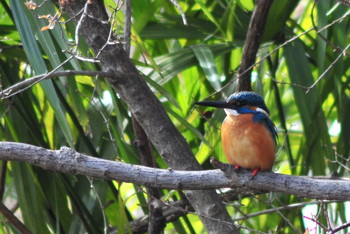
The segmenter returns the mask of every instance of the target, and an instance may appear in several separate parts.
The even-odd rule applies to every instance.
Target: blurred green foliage
[[[349,44],[349,7],[337,1],[275,1],[269,14],[263,41],[252,76],[254,90],[264,96],[272,118],[278,128],[279,140],[275,172],[297,175],[326,175],[349,176],[350,124],[347,118],[350,114],[349,50],[344,50]],[[225,113],[216,109],[208,120],[202,108],[194,108],[192,103],[206,98],[223,99],[233,92],[242,53],[242,48],[255,1],[237,0],[201,0],[177,1],[185,14],[188,25],[184,25],[180,12],[169,0],[138,0],[132,2],[132,50],[131,57],[181,133],[186,139],[197,159],[206,169],[210,169],[209,157],[214,156],[224,162],[219,131]],[[28,143],[52,149],[68,146],[79,152],[97,157],[137,164],[140,160],[133,145],[134,136],[129,110],[106,80],[82,76],[74,76],[43,81],[29,89],[1,102],[0,136],[2,140]],[[122,234],[131,228],[126,223],[147,214],[147,196],[144,188],[130,184],[94,180],[81,176],[66,175],[49,172],[23,163],[11,162],[2,162],[4,192],[2,201],[16,213],[33,233],[101,233],[107,226],[117,228]],[[71,56],[61,50],[70,50],[70,42],[74,41],[75,27],[64,13],[60,18],[65,24],[57,24],[52,30],[40,31],[48,22],[44,19],[39,19],[37,15],[53,15],[60,10],[51,0],[32,12],[25,7],[24,0],[0,0],[0,79],[2,90],[24,79],[53,70]],[[238,221],[243,233],[255,230],[283,233],[302,232],[307,226],[305,217],[314,218],[306,209],[298,208],[269,213]],[[227,208],[233,219],[256,212],[300,202],[311,201],[283,194],[265,194],[227,202]],[[349,220],[349,204],[338,203],[330,205],[315,205],[315,212],[322,212],[317,220],[327,226],[327,213],[329,221],[336,226]],[[167,225],[166,233],[203,233],[203,227],[196,215],[191,214]],[[99,70],[98,65],[73,59],[64,64],[59,70]],[[116,12],[115,32],[122,33],[124,18],[123,10]],[[9,233],[19,233],[14,227],[1,217],[0,232]],[[178,192],[163,190],[164,201],[174,201],[180,199]],[[82,41],[77,51],[84,56],[94,56]],[[112,12],[116,5],[115,1],[105,0],[107,11]],[[168,168],[155,151],[158,167]],[[42,0],[35,0],[39,6]],[[314,228],[317,222],[311,222]]]

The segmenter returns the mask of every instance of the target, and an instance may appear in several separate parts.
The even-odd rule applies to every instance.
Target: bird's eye
[[[245,104],[245,103],[239,100],[234,100],[230,101],[230,104],[237,106],[244,106]]]

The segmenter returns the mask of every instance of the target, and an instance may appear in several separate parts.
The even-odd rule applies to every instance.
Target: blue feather
[[[268,130],[272,137],[275,143],[277,143],[277,136],[276,127],[270,118],[265,114],[261,112],[254,110],[252,110],[247,107],[242,107],[235,110],[240,114],[253,114],[253,122],[257,122],[264,125]]]

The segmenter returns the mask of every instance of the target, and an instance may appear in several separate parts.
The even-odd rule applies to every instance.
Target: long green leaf
[[[220,77],[217,70],[215,61],[214,56],[211,50],[207,46],[203,45],[199,45],[197,46],[192,46],[191,48],[193,51],[198,61],[200,66],[203,70],[206,77],[216,91],[217,91],[221,88],[220,81]]]
[[[27,165],[23,163],[12,163],[13,171],[13,178],[15,187],[18,195],[18,199],[19,203],[25,223],[33,233],[41,233],[45,234],[49,232],[45,219],[45,202],[42,193],[34,181],[36,181],[36,179],[31,168]]]
[[[304,173],[308,172],[307,167],[311,167],[314,174],[325,174],[325,163],[326,159],[333,159],[332,144],[331,144],[327,125],[324,114],[321,107],[321,100],[316,87],[307,94],[305,90],[295,86],[292,86],[296,102],[303,125],[307,144],[304,150],[305,154],[304,155],[305,164]],[[302,44],[298,39],[294,42],[287,45],[284,49],[284,54],[288,66],[288,70],[291,81],[296,84],[306,86],[312,85],[314,81],[312,75]],[[330,167],[334,169],[334,165],[331,164]]]
[[[173,111],[169,108],[167,111],[174,117],[185,127],[194,134],[202,141],[206,144],[209,145],[209,143],[203,136],[199,131],[190,124],[188,123],[186,119],[183,118],[175,112]]]
[[[140,68],[141,70],[155,81],[161,85],[165,84],[167,82],[175,76],[184,70],[193,66],[197,64],[196,58],[194,53],[193,53],[192,49],[188,48],[184,48],[184,49],[159,57],[155,59],[161,71],[161,75],[157,72],[153,71],[148,74],[147,69]],[[234,48],[234,44],[217,44],[208,47],[212,50],[213,55],[216,56],[227,53]]]
[[[208,6],[207,8],[205,1],[203,0],[195,0],[195,1],[200,7],[200,8],[208,18],[210,21],[216,25],[218,30],[224,35],[225,35],[225,33],[221,27],[219,23],[215,18],[212,13],[212,12]]]
[[[32,25],[28,23],[32,21],[31,17],[27,17],[27,15],[24,9],[24,1],[20,1],[10,0],[16,23],[17,28],[20,33],[22,42],[28,58],[30,62],[32,67],[36,74],[42,74],[47,71],[45,63],[42,57],[42,55],[35,38],[34,33],[32,29]],[[66,119],[65,114],[60,104],[58,97],[50,80],[45,80],[47,81],[40,82],[50,103],[52,107],[55,111],[55,115],[62,129],[68,143],[70,147],[74,148],[73,139],[68,123]]]

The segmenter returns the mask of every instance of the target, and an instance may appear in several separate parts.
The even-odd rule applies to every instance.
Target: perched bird
[[[214,107],[219,108],[224,108],[227,116],[223,122],[221,130],[222,146],[225,154],[229,163],[235,166],[236,170],[240,167],[253,170],[253,177],[260,171],[271,171],[272,168],[275,161],[275,150],[277,134],[276,132],[276,128],[269,116],[269,111],[262,97],[254,92],[247,92],[245,91],[232,94],[226,101],[206,101],[194,103],[197,105]]]

